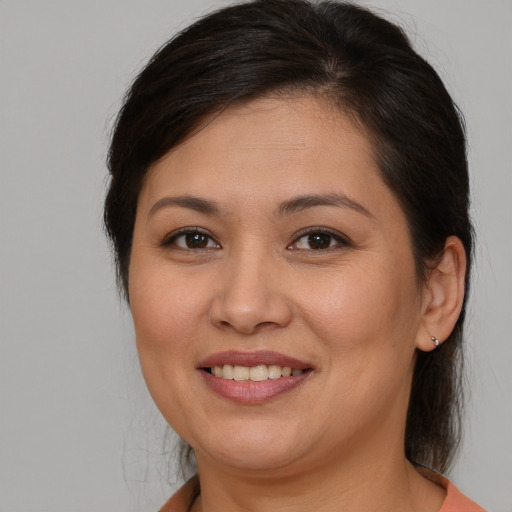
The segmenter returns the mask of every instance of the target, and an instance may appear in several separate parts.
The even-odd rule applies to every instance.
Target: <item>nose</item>
[[[210,322],[217,327],[223,329],[232,329],[243,334],[253,334],[262,330],[271,328],[286,327],[292,319],[292,308],[287,296],[282,276],[282,271],[270,255],[256,254],[249,251],[243,254],[227,259],[218,275],[218,288],[211,305],[210,316]]]

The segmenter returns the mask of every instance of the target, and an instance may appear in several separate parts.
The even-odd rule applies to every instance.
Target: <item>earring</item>
[[[440,345],[440,340],[433,336],[431,336],[431,339],[433,343],[434,343],[436,348]]]

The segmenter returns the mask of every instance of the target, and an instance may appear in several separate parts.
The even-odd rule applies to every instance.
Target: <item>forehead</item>
[[[349,116],[342,113],[328,103],[309,96],[282,97],[264,98],[230,106],[220,114],[205,122],[201,128],[184,142],[174,148],[148,171],[142,191],[142,196],[157,195],[168,186],[177,189],[192,187],[198,192],[207,192],[221,183],[229,186],[231,192],[236,187],[241,194],[247,186],[252,190],[265,188],[284,189],[291,194],[305,191],[293,189],[309,186],[315,188],[351,187],[362,182],[376,181],[383,185],[376,165],[370,140],[358,127]]]

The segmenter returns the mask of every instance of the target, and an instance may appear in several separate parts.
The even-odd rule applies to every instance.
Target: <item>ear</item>
[[[460,239],[454,236],[447,237],[443,252],[433,268],[429,271],[423,295],[421,328],[417,331],[416,347],[423,351],[430,351],[437,347],[432,337],[436,338],[441,343],[450,335],[458,319],[463,303],[465,291],[465,279],[467,262],[464,247]]]

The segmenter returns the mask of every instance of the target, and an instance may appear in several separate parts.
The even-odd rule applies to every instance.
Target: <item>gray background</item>
[[[108,132],[126,86],[147,58],[174,32],[214,6],[226,5],[226,1],[200,0],[164,0],[134,1],[4,0],[0,4],[0,510],[5,512],[148,511],[157,509],[173,490],[164,483],[166,457],[162,457],[164,424],[147,395],[137,362],[129,314],[116,295],[108,248],[101,232],[101,204],[106,181],[105,158]],[[461,489],[492,511],[512,512],[512,198],[512,126],[512,2],[508,0],[390,0],[368,3],[386,10],[406,27],[418,50],[437,68],[468,120],[475,223],[478,235],[477,263],[470,312],[468,354],[472,400],[468,413],[465,449],[451,476]]]

